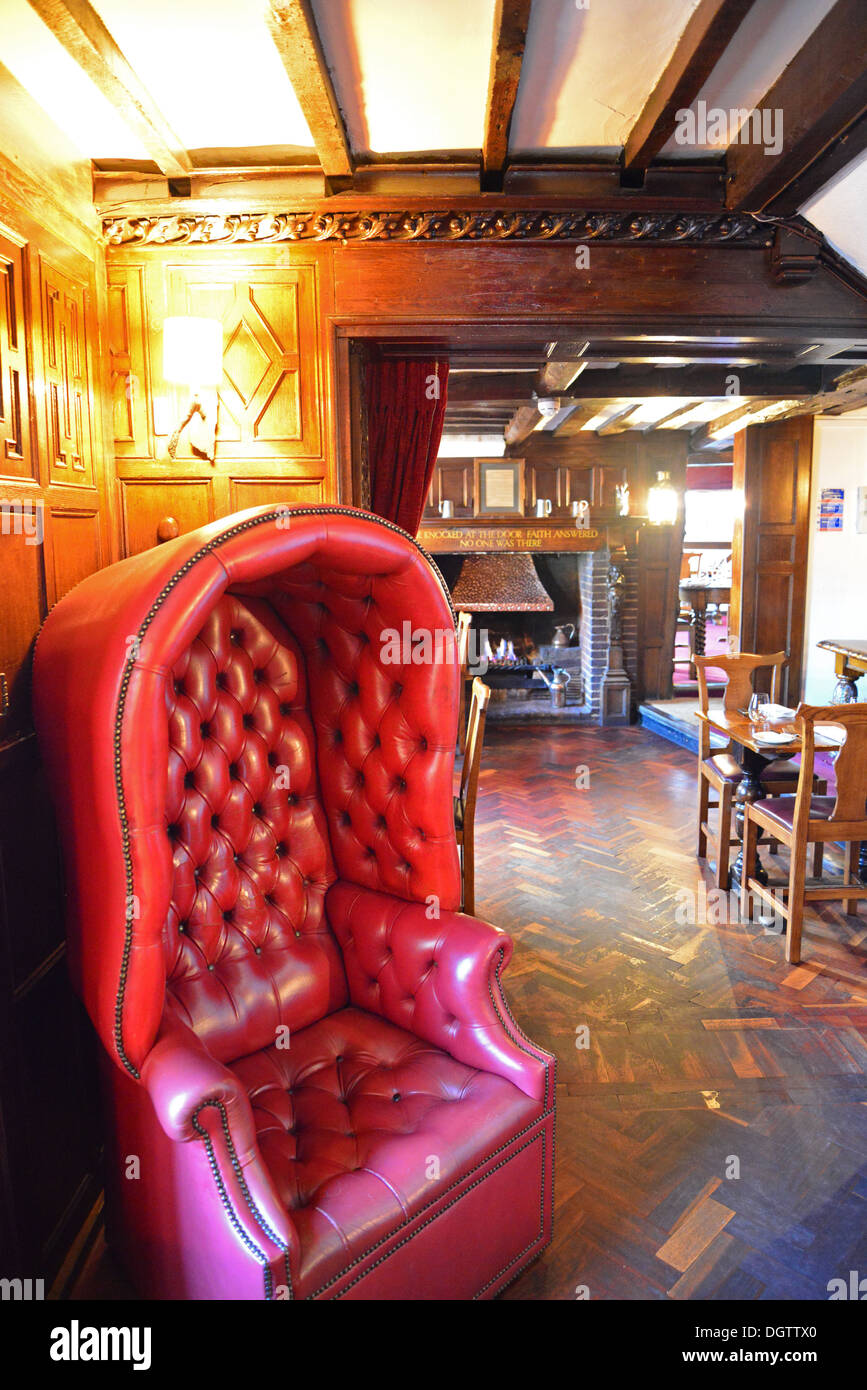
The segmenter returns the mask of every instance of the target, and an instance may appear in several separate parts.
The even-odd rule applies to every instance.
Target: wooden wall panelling
[[[94,505],[89,507],[50,507],[45,516],[46,589],[49,607],[54,605],[73,587],[104,564],[102,532],[98,507]]]
[[[109,294],[114,296],[112,327],[113,367],[117,384],[115,442],[122,544],[126,554],[157,544],[159,522],[173,516],[182,532],[257,502],[305,503],[337,500],[338,486],[334,442],[338,415],[328,387],[334,382],[335,331],[331,315],[331,248],[278,247],[244,253],[189,252],[109,254]],[[187,408],[186,392],[162,380],[162,323],[169,312],[219,317],[224,325],[224,379],[220,391],[215,462],[195,458],[184,434],[174,463],[167,458],[168,437]],[[129,374],[145,383],[141,401],[131,410],[122,383]]]
[[[243,478],[231,477],[230,482],[230,511],[243,510],[254,506],[265,505],[286,506],[319,504],[325,501],[323,477],[315,477],[308,479],[291,477],[273,478]]]
[[[46,258],[40,256],[40,275],[42,303],[43,377],[45,385],[46,431],[50,482],[64,485],[90,486],[94,484],[85,286],[56,269]]]
[[[34,478],[35,461],[30,444],[30,405],[28,393],[27,342],[24,305],[25,258],[23,245],[8,236],[0,236],[0,390],[0,476],[24,479]]]
[[[441,503],[446,500],[453,501],[455,515],[462,517],[472,516],[474,504],[474,460],[470,458],[439,459],[434,470],[425,510],[427,515],[431,517],[438,513]]]
[[[110,379],[115,456],[126,458],[152,458],[154,453],[150,382],[150,367],[145,315],[144,267],[110,266],[108,274],[107,304],[110,354]]]
[[[220,409],[217,440],[223,459],[271,459],[275,457],[319,457],[322,446],[322,417],[319,385],[316,268],[312,265],[274,267],[231,262],[219,264],[172,266],[168,269],[169,312],[221,318],[224,326],[224,381],[219,391]]]
[[[120,482],[122,535],[124,554],[133,555],[159,544],[161,525],[164,532],[162,539],[170,539],[172,535],[164,533],[175,530],[169,524],[172,519],[178,524],[176,534],[184,534],[206,524],[216,517],[211,479],[207,477],[171,477],[156,481],[153,477],[137,478],[123,477]]]
[[[41,525],[28,500],[26,513],[18,512],[15,498],[0,503],[0,571],[3,577],[3,617],[0,626],[0,670],[6,678],[9,704],[6,712],[0,716],[0,744],[20,736],[30,728],[30,653],[35,636],[47,611],[43,545],[35,542],[21,530],[22,523]]]
[[[744,651],[787,651],[790,656],[781,681],[781,700],[792,706],[800,699],[804,648],[807,558],[809,539],[809,504],[812,458],[813,418],[802,415],[791,419],[749,427],[735,436],[733,486],[744,493],[744,510],[736,520],[733,550],[733,579],[730,624]]]
[[[614,510],[617,505],[616,488],[627,481],[627,466],[623,463],[616,463],[610,464],[600,463],[595,465],[592,470],[592,492],[591,505],[604,510]]]

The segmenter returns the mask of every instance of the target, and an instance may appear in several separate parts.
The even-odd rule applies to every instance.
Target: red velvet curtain
[[[394,522],[412,535],[417,534],[430,484],[441,438],[447,395],[448,361],[435,359],[419,360],[382,359],[369,363],[367,369],[368,460],[370,475],[370,507],[372,511]]]

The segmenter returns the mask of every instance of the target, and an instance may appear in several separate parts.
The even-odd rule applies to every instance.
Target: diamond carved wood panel
[[[285,268],[233,266],[223,274],[214,272],[214,266],[171,268],[169,275],[170,312],[220,318],[224,329],[223,381],[219,389],[218,454],[223,458],[252,460],[279,457],[317,457],[321,452],[321,426],[316,309],[316,267]]]

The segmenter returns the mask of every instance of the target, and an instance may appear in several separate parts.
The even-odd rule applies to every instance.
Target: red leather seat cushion
[[[444,1052],[376,1016],[352,1007],[335,1012],[292,1036],[290,1048],[272,1046],[236,1062],[231,1067],[249,1093],[261,1152],[279,1195],[290,1211],[301,1241],[301,1280],[295,1296],[307,1297],[434,1200],[494,1150],[541,1115],[542,1107],[505,1079],[458,1063]]]
[[[763,799],[756,803],[767,814],[785,828],[791,830],[793,826],[796,797],[791,795]],[[813,796],[810,803],[810,818],[814,820],[826,820],[830,818],[835,804],[835,796]]]
[[[743,774],[743,769],[734,756],[728,753],[718,753],[704,760],[705,766],[710,767],[723,781],[735,783],[739,782]],[[799,766],[792,762],[782,760],[768,765],[762,770],[761,777],[762,782],[783,781],[797,783],[800,772]]]
[[[704,765],[724,781],[736,783],[740,781],[743,774],[741,766],[731,754],[725,753],[718,753],[704,760]]]

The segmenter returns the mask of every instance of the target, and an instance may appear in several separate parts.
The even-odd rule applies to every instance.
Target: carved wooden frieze
[[[269,213],[162,215],[104,219],[103,232],[108,245],[172,246],[181,244],[214,245],[336,241],[346,244],[378,241],[423,242],[491,241],[542,242],[581,242],[736,245],[751,248],[771,245],[774,228],[748,214],[661,213],[514,210],[465,211],[317,211]]]

